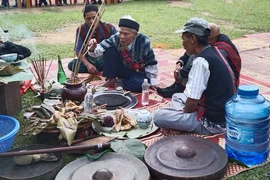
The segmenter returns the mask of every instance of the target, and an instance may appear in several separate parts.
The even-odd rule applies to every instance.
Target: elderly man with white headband
[[[103,77],[107,78],[106,83],[102,86],[107,87],[114,86],[115,84],[116,78],[120,79],[122,84],[123,89],[134,92],[142,92],[142,84],[144,79],[148,79],[151,86],[155,88],[158,84],[157,79],[158,70],[157,63],[149,38],[141,33],[138,32],[140,25],[130,16],[125,16],[120,19],[119,24],[120,31],[117,34],[113,35],[109,38],[104,40],[98,44],[94,38],[89,41],[89,55],[93,57],[98,57],[103,55],[104,62]]]

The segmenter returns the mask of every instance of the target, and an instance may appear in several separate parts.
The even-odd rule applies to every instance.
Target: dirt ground
[[[61,28],[62,29],[56,29],[55,31],[46,33],[39,34],[35,34],[35,35],[36,36],[31,38],[32,41],[37,43],[37,44],[41,43],[52,44],[59,44],[74,43],[75,39],[75,31],[79,24],[75,23],[77,24],[69,24],[69,26]],[[26,8],[19,9],[12,7],[15,3],[15,0],[9,0],[11,8],[6,10],[0,10],[0,14],[5,13],[41,13],[43,8],[49,8],[44,6],[38,7],[34,7],[26,9]],[[78,3],[75,5],[69,5],[58,7],[53,4],[53,8],[60,8],[65,11],[76,10],[81,11],[84,5],[82,0],[78,0]],[[192,5],[189,3],[184,2],[180,0],[177,0],[173,1],[169,1],[169,6],[177,6],[188,7]],[[26,44],[29,39],[24,39],[16,43],[25,44]],[[123,3],[124,3],[129,0],[123,0],[122,4]],[[61,37],[65,37],[64,39]],[[54,3],[54,1],[51,2]]]

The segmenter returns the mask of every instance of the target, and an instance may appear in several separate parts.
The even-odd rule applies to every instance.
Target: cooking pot
[[[203,138],[185,135],[180,135],[178,136],[174,136],[166,137],[158,141],[157,141],[147,148],[144,156],[144,160],[150,171],[151,177],[155,180],[164,180],[162,179],[179,180],[185,179],[194,180],[201,180],[199,179],[208,180],[216,180],[220,179],[225,175],[227,167],[228,161],[228,157],[224,149],[217,144]]]

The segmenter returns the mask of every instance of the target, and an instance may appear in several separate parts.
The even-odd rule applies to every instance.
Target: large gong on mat
[[[106,104],[106,109],[109,110],[114,110],[119,108],[120,107],[127,108],[131,108],[135,106],[138,102],[137,98],[129,93],[125,95],[121,92],[119,91],[103,91],[105,92],[97,93],[94,96],[94,103],[99,106],[102,105]]]
[[[70,163],[63,168],[56,176],[55,180],[84,180],[95,179],[95,177],[99,177],[104,175],[104,171],[107,175],[112,175],[112,180],[150,180],[150,174],[145,164],[141,161],[135,157],[129,155],[118,153],[109,152],[105,154],[97,160],[93,161],[90,160],[86,157],[80,158]],[[111,179],[109,178],[102,178],[105,179]]]
[[[55,153],[53,154],[57,157],[57,161],[53,162],[39,161],[41,162],[34,162],[30,164],[24,165],[19,165],[15,164],[14,159],[14,157],[10,157],[0,158],[0,180],[53,180],[57,174],[63,166],[63,164],[62,153],[58,152],[60,153]],[[11,151],[32,150],[39,149],[52,148],[52,146],[37,144],[33,144],[35,145],[31,145],[18,148],[11,150]]]
[[[227,168],[228,158],[226,153],[224,149],[217,144],[205,139],[197,137],[185,135],[178,136],[174,136],[166,137],[154,143],[146,149],[144,157],[145,162],[149,169],[151,174],[151,177],[156,180],[168,179],[173,180],[178,180],[187,179],[198,180],[202,179],[206,180],[221,179],[225,174]]]

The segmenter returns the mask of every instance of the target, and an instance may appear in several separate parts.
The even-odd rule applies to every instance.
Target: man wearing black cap
[[[176,31],[176,33],[182,33],[183,46],[187,54],[191,54],[195,56],[188,77],[188,79],[184,93],[175,93],[172,98],[171,108],[164,108],[156,111],[153,118],[155,125],[163,129],[168,130],[172,129],[177,130],[191,132],[199,134],[215,134],[224,132],[226,130],[225,125],[225,110],[224,106],[227,100],[236,92],[234,80],[234,75],[226,60],[221,58],[216,48],[209,45],[208,40],[210,33],[210,29],[207,21],[202,18],[191,18],[184,26],[181,30]]]
[[[142,84],[144,79],[148,79],[152,87],[157,86],[157,74],[158,72],[157,63],[150,41],[148,37],[140,33],[138,33],[140,25],[130,16],[125,16],[120,19],[119,24],[120,29],[118,33],[103,41],[98,44],[95,39],[91,39],[89,43],[89,55],[93,57],[97,57],[103,55],[104,61],[103,77],[105,77],[109,80],[102,86],[107,87],[114,86],[117,78],[122,80],[122,85],[123,89],[135,92],[142,92]]]

